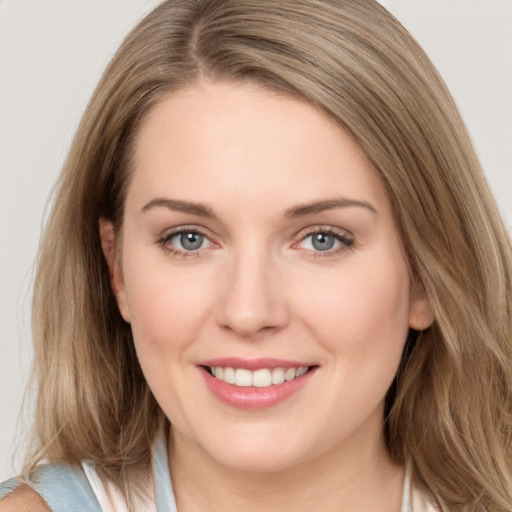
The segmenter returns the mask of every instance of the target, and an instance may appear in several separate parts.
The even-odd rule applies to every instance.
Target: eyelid
[[[355,242],[354,236],[346,230],[335,227],[331,225],[315,225],[303,229],[296,235],[297,241],[291,246],[293,248],[311,253],[312,256],[317,257],[326,257],[338,255],[352,248]],[[297,246],[316,233],[324,233],[333,236],[340,243],[339,247],[323,251],[312,249],[304,249]]]
[[[296,241],[300,241],[309,235],[317,233],[328,233],[343,238],[347,240],[353,240],[354,236],[348,230],[344,229],[328,224],[314,224],[301,229],[295,236]]]
[[[219,244],[212,240],[213,236],[208,231],[197,225],[181,225],[176,227],[167,229],[161,232],[156,238],[155,243],[170,254],[176,257],[180,257],[184,258],[197,256],[204,251],[212,247],[218,247]],[[173,246],[169,243],[171,239],[183,233],[196,233],[202,236],[208,240],[210,244],[208,247],[204,247],[196,250],[183,250]]]
[[[315,225],[301,229],[299,233],[294,237],[297,240],[292,244],[292,248],[311,253],[311,256],[318,257],[323,257],[334,256],[351,249],[355,242],[353,235],[346,230],[330,225]],[[156,237],[155,243],[172,255],[184,258],[198,256],[203,252],[211,248],[216,248],[221,245],[214,240],[210,231],[197,225],[182,225],[164,230]],[[206,238],[209,242],[210,246],[192,250],[183,250],[169,244],[169,240],[183,233],[196,233]],[[334,237],[339,243],[339,247],[323,251],[312,249],[307,249],[299,247],[302,242],[316,233],[324,233]]]

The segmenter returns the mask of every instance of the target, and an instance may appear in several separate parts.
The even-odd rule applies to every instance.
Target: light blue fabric
[[[157,512],[177,512],[176,504],[169,471],[167,451],[166,435],[159,435],[156,439],[153,448],[153,470],[155,486],[155,501]]]
[[[52,512],[63,512],[67,511],[80,512],[101,512],[101,508],[87,479],[81,467],[77,467],[66,464],[50,464],[43,465],[39,468],[35,477],[29,484],[35,491],[39,493],[48,505]],[[12,479],[0,485],[0,500],[21,484],[26,483],[20,479]]]
[[[28,484],[45,500],[52,512],[102,512],[101,508],[83,470],[80,466],[74,466],[67,464],[48,464],[39,467],[33,481]],[[165,435],[159,435],[155,441],[153,448],[153,470],[155,486],[155,500],[157,512],[177,512],[174,495],[171,483],[167,459],[167,453]],[[0,500],[21,484],[28,483],[16,478],[0,484]]]
[[[43,498],[53,512],[102,512],[97,500],[86,476],[81,467],[77,467],[66,464],[42,465],[38,470],[32,486]],[[177,512],[176,504],[171,482],[168,464],[166,442],[165,435],[160,435],[156,438],[153,448],[153,471],[155,486],[155,501],[157,512]],[[404,488],[401,512],[412,512],[410,500],[410,480],[406,476]],[[22,483],[21,479],[13,479],[0,484],[0,500]]]

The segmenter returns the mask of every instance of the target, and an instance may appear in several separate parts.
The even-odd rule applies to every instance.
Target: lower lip
[[[253,410],[259,410],[269,408],[275,406],[303,388],[309,381],[316,368],[310,369],[307,373],[300,377],[283,383],[261,388],[255,387],[242,387],[227,383],[213,377],[203,366],[200,369],[207,386],[214,396],[229,406],[240,409]]]

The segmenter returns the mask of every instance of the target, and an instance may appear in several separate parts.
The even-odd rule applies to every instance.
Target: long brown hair
[[[512,357],[512,265],[510,241],[490,193],[466,131],[450,95],[428,58],[404,28],[374,0],[169,0],[160,5],[130,33],[107,68],[85,112],[62,173],[40,251],[33,303],[33,326],[38,393],[33,448],[26,470],[41,460],[76,462],[86,459],[94,461],[101,474],[117,483],[125,494],[149,468],[150,446],[162,414],[146,383],[138,363],[129,326],[122,320],[109,284],[109,272],[101,251],[98,229],[99,217],[111,218],[118,229],[122,222],[124,198],[130,177],[133,151],[141,121],[152,107],[173,91],[203,80],[239,82],[250,81],[309,102],[338,123],[366,152],[387,190],[413,274],[424,286],[435,314],[435,324],[421,333],[411,331],[401,367],[387,400],[385,427],[389,452],[400,463],[411,462],[414,484],[430,494],[442,510],[505,511],[512,505],[511,423]]]

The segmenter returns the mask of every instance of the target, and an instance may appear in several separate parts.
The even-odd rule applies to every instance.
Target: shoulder
[[[39,494],[27,485],[20,485],[6,496],[5,498],[0,501],[0,512],[50,512],[49,508]]]
[[[61,512],[73,510],[73,512],[101,512],[101,508],[85,474],[81,467],[69,464],[60,463],[39,466],[30,482],[25,482],[20,479],[13,479],[0,485],[0,512],[18,511],[23,512],[25,506],[26,510]],[[30,505],[30,500],[36,505]]]

